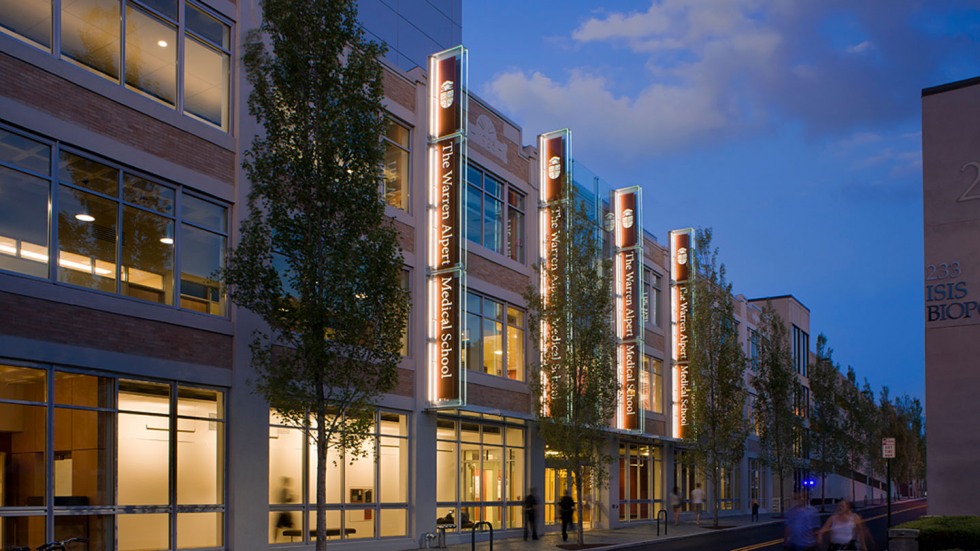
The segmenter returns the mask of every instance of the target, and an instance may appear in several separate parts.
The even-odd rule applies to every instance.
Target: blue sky
[[[534,143],[536,134],[568,126],[573,132],[574,157],[616,186],[643,185],[646,228],[665,243],[668,230],[691,226],[711,227],[736,291],[750,297],[792,294],[811,310],[811,348],[823,332],[843,369],[850,365],[878,391],[882,387],[924,399],[920,94],[923,88],[980,75],[980,2],[945,0],[681,0],[604,2],[579,0],[495,1],[463,0],[463,39],[470,52],[469,88],[523,127],[525,143]]]

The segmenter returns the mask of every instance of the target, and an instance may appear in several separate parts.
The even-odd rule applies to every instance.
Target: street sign
[[[885,459],[890,459],[895,458],[896,454],[896,439],[893,437],[887,437],[882,439],[882,457]]]

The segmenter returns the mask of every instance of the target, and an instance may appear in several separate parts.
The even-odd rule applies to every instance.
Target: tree
[[[693,393],[691,435],[686,438],[693,449],[695,461],[708,477],[710,494],[715,502],[713,509],[714,526],[718,525],[717,492],[721,470],[736,465],[742,458],[749,427],[745,411],[748,394],[745,382],[746,359],[738,337],[731,283],[726,280],[726,267],[717,260],[717,249],[711,249],[712,231],[708,228],[696,230],[695,267],[697,276],[693,278],[691,305],[691,327],[692,337],[689,348],[691,388]]]
[[[809,370],[810,387],[812,392],[813,405],[810,417],[811,465],[814,471],[821,476],[821,510],[824,510],[826,483],[826,475],[835,472],[838,466],[844,465],[847,449],[845,439],[845,421],[842,408],[844,401],[844,382],[837,366],[833,363],[832,351],[827,345],[827,338],[821,333],[817,340],[816,360]]]
[[[767,303],[761,313],[759,327],[759,353],[758,372],[751,378],[756,397],[752,408],[758,428],[763,462],[779,477],[779,487],[780,503],[785,503],[784,480],[792,475],[796,463],[794,459],[794,442],[802,427],[801,418],[795,414],[793,404],[796,376],[791,365],[791,357],[785,324],[771,304]]]
[[[262,25],[248,34],[243,61],[252,90],[248,107],[264,130],[245,154],[244,168],[251,184],[246,217],[241,224],[241,237],[222,275],[236,304],[257,314],[267,327],[256,332],[251,347],[255,388],[287,422],[309,428],[316,443],[316,550],[326,549],[326,469],[328,448],[336,448],[350,461],[365,453],[360,445],[371,433],[376,400],[397,383],[401,344],[408,313],[408,295],[401,285],[403,264],[397,231],[385,215],[380,193],[383,153],[382,71],[377,59],[383,52],[380,46],[366,41],[356,19],[354,1],[264,0]]]
[[[611,261],[602,258],[597,226],[590,218],[583,201],[571,210],[566,237],[559,247],[565,254],[565,274],[547,273],[552,280],[543,282],[546,288],[563,288],[564,292],[556,292],[545,297],[532,285],[525,294],[530,308],[531,332],[539,341],[542,324],[570,338],[563,338],[558,345],[560,352],[543,354],[538,365],[539,373],[531,378],[531,387],[541,406],[539,417],[539,432],[552,455],[552,465],[572,475],[579,520],[583,511],[583,484],[586,476],[591,476],[595,485],[603,485],[608,478],[607,465],[612,459],[607,452],[609,423],[614,417],[618,401],[616,339],[612,322],[613,307]],[[583,523],[577,522],[578,544],[584,544]]]

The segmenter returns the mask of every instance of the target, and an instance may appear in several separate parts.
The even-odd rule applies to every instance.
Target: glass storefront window
[[[70,372],[61,370],[0,365],[0,538],[0,545],[40,545],[51,532],[57,538],[84,537],[92,549],[147,549],[212,548],[224,545],[224,394],[218,390]],[[53,374],[53,394],[45,390]],[[24,524],[25,515],[34,514],[32,521]],[[49,480],[54,492],[46,492]],[[42,514],[50,506],[50,516]]]
[[[363,442],[358,454],[345,453],[334,444],[327,449],[326,493],[328,508],[327,526],[329,539],[367,539],[406,534],[404,524],[389,531],[384,525],[378,526],[379,514],[387,518],[399,518],[389,515],[389,510],[406,510],[409,492],[408,447],[408,416],[388,411],[379,411],[375,418],[374,435]],[[313,437],[315,430],[312,422],[300,427],[290,425],[274,411],[270,411],[269,481],[270,519],[269,543],[278,544],[307,542],[314,539],[317,482],[316,465],[317,444]],[[309,523],[305,529],[301,524],[305,512],[309,514]]]
[[[444,518],[446,512],[453,511],[457,531],[467,529],[480,520],[490,522],[496,529],[522,526],[519,516],[516,520],[509,518],[512,509],[519,510],[524,498],[526,464],[524,444],[524,429],[501,417],[482,416],[484,420],[470,418],[463,422],[441,417],[437,422],[437,463],[436,467],[437,485],[437,513]],[[453,429],[458,422],[460,431],[458,437]]]

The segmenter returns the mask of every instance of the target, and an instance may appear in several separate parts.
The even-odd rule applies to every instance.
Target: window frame
[[[403,207],[392,204],[388,199],[388,192],[387,183],[382,176],[381,186],[382,194],[386,205],[404,212],[407,214],[412,214],[411,204],[412,196],[412,168],[413,164],[412,147],[412,142],[414,127],[396,117],[390,113],[386,112],[385,117],[388,123],[397,125],[404,129],[407,134],[407,145],[403,146],[388,137],[386,132],[382,137],[382,141],[386,149],[386,154],[388,148],[394,148],[407,154],[407,162],[404,168],[405,178],[405,184],[404,188],[400,190],[399,194],[404,205]]]
[[[527,255],[527,194],[507,180],[473,162],[467,162],[465,175],[466,187],[465,201],[466,239],[488,250],[506,257],[521,264],[525,264]],[[499,232],[499,246],[495,248],[486,244],[487,197],[500,203]],[[513,251],[509,237],[511,207],[520,214],[523,220],[523,227],[518,235],[519,251]],[[479,193],[479,212],[480,228],[476,230],[470,227],[470,207],[469,200],[472,194]],[[524,211],[510,205],[510,192],[513,192],[524,201]],[[501,187],[499,195],[489,192],[485,186],[488,176]],[[471,170],[480,174],[480,183],[473,182],[470,177]],[[473,239],[474,234],[480,236],[478,241]],[[519,259],[514,256],[523,257]]]
[[[525,307],[475,291],[468,290],[464,302],[464,310],[466,334],[463,357],[464,369],[496,377],[522,382],[527,382],[527,355],[528,351],[527,340],[528,334],[527,319],[527,311]],[[500,360],[501,374],[492,373],[484,369],[478,370],[471,369],[467,360],[474,330],[469,321],[471,315],[478,318],[479,340],[478,349],[476,355],[481,358],[485,356],[484,343],[486,336],[484,330],[487,321],[500,323],[502,328],[500,336],[502,354]],[[516,378],[509,377],[507,368],[511,353],[509,339],[511,327],[521,332],[524,357]],[[501,312],[501,318],[490,317],[485,314],[487,301],[500,305]],[[522,314],[524,326],[513,326],[509,320],[509,309],[514,309]],[[469,309],[470,300],[471,296],[480,300],[480,312],[474,312]]]

